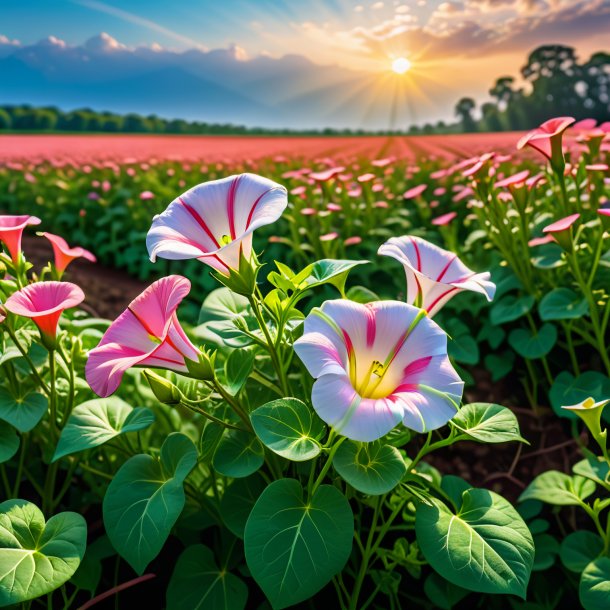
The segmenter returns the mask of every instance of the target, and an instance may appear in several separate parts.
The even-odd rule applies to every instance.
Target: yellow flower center
[[[391,394],[395,388],[390,379],[386,376],[389,366],[384,365],[383,363],[375,359],[365,371],[364,375],[358,375],[358,370],[354,362],[350,369],[350,380],[354,388],[361,397],[374,399],[383,398]]]
[[[582,407],[586,409],[588,409],[592,408],[595,404],[595,400],[591,397],[589,397],[582,403]]]

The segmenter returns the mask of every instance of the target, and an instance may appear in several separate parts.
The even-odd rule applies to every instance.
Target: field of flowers
[[[610,125],[559,117],[529,133],[409,138],[113,138],[4,136],[0,142],[0,562],[0,607],[51,608],[132,607],[146,598],[169,610],[200,608],[388,608],[608,609],[610,604],[610,452],[607,445],[610,393],[609,323],[610,319]],[[111,321],[97,315],[113,288],[113,277],[137,287],[138,297],[125,299]],[[32,264],[40,243],[54,253],[47,264]],[[78,286],[83,276],[98,279],[90,295]]]

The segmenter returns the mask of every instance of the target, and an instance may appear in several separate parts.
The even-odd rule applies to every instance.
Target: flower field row
[[[465,158],[435,155],[415,160],[357,150],[307,159],[274,155],[247,160],[27,160],[6,162],[0,169],[0,336],[0,472],[6,500],[0,506],[0,607],[44,601],[51,607],[92,607],[120,589],[154,587],[170,610],[208,604],[210,608],[304,607],[313,600],[343,609],[474,606],[537,608],[580,604],[587,610],[603,610],[610,602],[610,463],[604,407],[610,400],[609,322],[610,126],[560,117],[515,140],[515,150],[486,152]],[[86,294],[71,281],[70,266],[76,257],[117,267],[152,283],[112,322],[93,318],[80,308]],[[479,443],[517,454],[505,476],[519,491],[505,494],[435,468],[435,458]],[[579,457],[523,481],[513,475],[528,439],[516,412],[539,425],[557,421]],[[41,270],[31,267],[21,236],[33,226],[52,244],[55,259]],[[504,381],[504,405],[486,400],[478,380]],[[525,458],[549,451],[533,446]]]

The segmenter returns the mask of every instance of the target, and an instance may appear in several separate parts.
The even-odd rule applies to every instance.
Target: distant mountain
[[[71,109],[83,106],[119,112],[155,113],[165,117],[277,127],[305,128],[323,126],[388,128],[391,101],[382,96],[372,99],[369,93],[374,87],[374,78],[365,72],[357,72],[334,66],[320,66],[299,55],[288,55],[278,58],[263,56],[247,58],[238,46],[208,51],[193,49],[181,53],[163,49],[147,47],[127,48],[107,34],[101,34],[78,46],[71,46],[53,37],[28,46],[0,43],[0,104],[27,103]]]

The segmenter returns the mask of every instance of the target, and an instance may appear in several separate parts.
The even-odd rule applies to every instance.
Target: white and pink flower
[[[489,272],[476,273],[461,262],[457,255],[441,248],[419,237],[404,236],[390,239],[378,249],[378,253],[398,260],[403,266],[406,274],[407,288],[407,302],[413,304],[426,310],[429,316],[433,316],[454,296],[465,289],[483,294],[490,302],[495,294],[495,284],[491,282]]]
[[[155,216],[146,241],[150,257],[153,262],[159,257],[174,260],[197,258],[227,276],[231,269],[238,270],[240,256],[250,257],[252,249],[252,234],[258,228],[276,221],[280,217],[287,205],[287,191],[283,186],[260,176],[246,173],[198,185],[176,198],[162,214]]]
[[[366,442],[381,438],[402,421],[406,427],[421,432],[439,428],[454,416],[461,400],[463,383],[447,358],[447,335],[418,308],[396,301],[380,301],[364,305],[345,300],[325,301],[320,309],[315,308],[304,321],[304,335],[295,342],[295,351],[315,380],[312,391],[312,404],[318,415],[338,432],[351,439]]]

